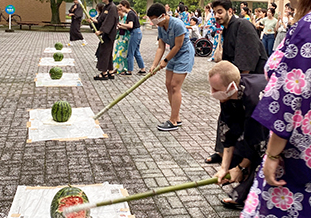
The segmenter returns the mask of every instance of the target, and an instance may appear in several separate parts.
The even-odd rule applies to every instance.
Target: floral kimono
[[[123,29],[119,29],[116,36],[116,44],[113,59],[113,63],[114,67],[117,71],[118,75],[119,74],[123,71],[127,71],[128,66],[127,62],[127,58],[128,44],[130,36],[130,32],[127,30]],[[123,18],[119,18],[121,24],[122,23],[126,23],[127,15],[126,13]]]
[[[265,67],[266,76],[270,79],[266,87],[264,96],[257,106],[252,116],[256,120],[280,137],[288,141],[281,155],[281,159],[276,174],[276,180],[286,180],[286,185],[277,187],[269,185],[264,178],[262,167],[259,171],[251,189],[240,217],[277,218],[311,217],[311,111],[311,38],[310,34],[311,16],[310,12],[294,24],[288,32],[286,37],[269,59]],[[264,157],[262,165],[267,157]]]

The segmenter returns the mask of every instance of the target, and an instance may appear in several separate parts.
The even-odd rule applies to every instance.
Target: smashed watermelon
[[[57,44],[56,42],[54,46],[56,50],[62,50],[63,46],[63,44],[59,42],[57,42]]]
[[[53,56],[54,60],[55,61],[62,61],[62,60],[64,57],[62,53],[60,52],[56,52],[56,54],[55,52]]]
[[[56,80],[61,78],[63,74],[63,72],[61,68],[59,67],[54,67],[50,69],[49,74],[51,79]]]
[[[76,187],[72,187],[71,186],[63,188],[57,192],[53,199],[51,204],[50,211],[51,218],[90,218],[90,210],[81,211],[69,214],[65,217],[63,214],[64,209],[68,207],[85,203],[88,203],[89,201],[85,193],[80,189]]]

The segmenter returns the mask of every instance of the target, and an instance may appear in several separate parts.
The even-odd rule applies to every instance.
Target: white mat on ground
[[[9,218],[23,217],[24,218],[50,218],[50,206],[55,194],[63,187],[36,187],[18,186],[8,217]],[[110,184],[107,182],[101,184],[75,186],[83,190],[86,194],[88,198],[91,203],[96,203],[107,200],[123,197],[128,195],[126,190],[123,189],[123,185],[114,184]],[[91,209],[90,215],[94,218],[101,218],[105,217],[114,218],[134,218],[135,216],[131,215],[129,207],[127,202]]]
[[[44,53],[54,53],[58,52],[65,53],[72,53],[72,49],[71,48],[67,48],[63,47],[61,50],[57,50],[53,47],[47,47],[49,48],[45,48]]]
[[[39,73],[35,76],[37,77],[33,80],[36,82],[36,87],[45,86],[51,87],[68,86],[83,86],[80,77],[79,79],[79,74],[73,73],[63,73],[62,78],[58,80],[53,80],[51,79],[49,74],[47,73]]]
[[[108,137],[103,131],[100,127],[98,121],[93,120],[94,114],[90,107],[84,108],[72,108],[72,115],[70,119],[66,122],[60,123],[53,121],[51,113],[51,109],[33,109],[29,111],[30,117],[29,121],[27,124],[29,135],[28,143],[39,141],[53,140],[68,141],[84,139],[89,138],[106,138]]]
[[[70,58],[65,58],[61,61],[54,61],[53,57],[43,57],[45,58],[41,58],[39,62],[38,66],[75,66],[74,63],[75,62],[74,59]]]

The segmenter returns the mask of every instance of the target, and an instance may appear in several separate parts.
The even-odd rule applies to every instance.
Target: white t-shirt
[[[195,38],[199,39],[200,37],[201,39],[201,35],[199,31],[199,27],[196,25],[190,27],[193,29],[189,29],[189,33],[190,39]]]

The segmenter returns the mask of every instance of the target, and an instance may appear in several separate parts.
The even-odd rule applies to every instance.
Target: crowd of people
[[[207,164],[221,163],[220,169],[214,176],[218,178],[218,184],[225,185],[235,182],[239,183],[226,198],[220,201],[226,207],[242,209],[241,217],[309,217],[311,206],[311,93],[311,38],[310,34],[311,10],[311,0],[291,0],[285,6],[284,15],[274,13],[278,5],[271,3],[267,9],[257,8],[253,14],[245,1],[240,4],[241,13],[237,15],[230,0],[214,0],[211,4],[205,5],[203,17],[200,9],[196,9],[193,14],[188,11],[188,7],[181,2],[173,13],[168,5],[157,3],[151,5],[147,11],[147,15],[151,22],[158,27],[158,46],[153,63],[148,72],[155,74],[154,70],[158,65],[162,68],[166,68],[166,86],[172,114],[168,120],[158,125],[158,129],[164,131],[177,130],[182,124],[179,112],[182,98],[181,88],[187,74],[191,73],[194,62],[195,51],[191,42],[201,37],[205,37],[214,42],[214,48],[218,43],[222,43],[222,59],[208,73],[211,96],[218,100],[220,105],[220,112],[217,124],[215,152],[204,160]],[[116,72],[124,76],[132,75],[135,56],[141,75],[146,73],[144,63],[139,51],[142,35],[137,15],[127,0],[122,0],[117,7],[111,0],[102,0],[106,5],[98,8],[100,15],[94,20],[98,25],[97,35],[101,35],[105,43],[100,43],[96,55],[98,59],[97,68],[101,73],[93,78],[102,80],[113,79]],[[167,45],[171,50],[164,56]],[[113,45],[116,38],[114,56],[113,55]],[[226,174],[230,174],[230,179],[225,179]],[[72,7],[71,13],[79,8]],[[82,40],[81,36],[77,35],[78,40]]]

